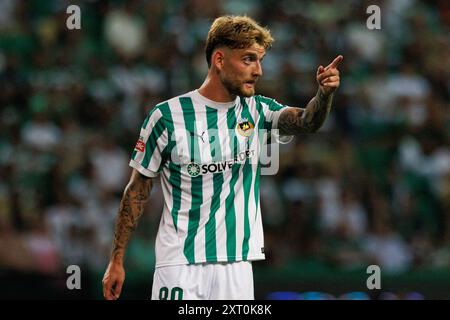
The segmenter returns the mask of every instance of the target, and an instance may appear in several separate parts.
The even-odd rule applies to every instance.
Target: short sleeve
[[[290,107],[279,103],[274,99],[262,96],[258,96],[259,104],[260,102],[261,109],[264,115],[265,123],[265,128],[269,130],[274,129],[278,129],[277,124],[278,126],[278,120],[281,114],[285,109]]]
[[[140,131],[140,135],[133,151],[129,165],[137,170],[142,174],[148,177],[156,177],[161,170],[164,159],[164,150],[168,143],[168,134],[162,113],[158,108],[152,110],[144,121]]]

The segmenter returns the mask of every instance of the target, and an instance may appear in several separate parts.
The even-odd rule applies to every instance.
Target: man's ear
[[[212,57],[212,65],[217,69],[221,71],[224,65],[224,51],[220,49],[218,49],[214,51]]]

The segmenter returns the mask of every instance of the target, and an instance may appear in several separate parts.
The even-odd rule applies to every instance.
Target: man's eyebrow
[[[244,52],[242,55],[242,57],[247,56],[257,57],[258,56],[257,53],[250,51],[246,51],[248,52]],[[261,57],[260,59],[262,60],[265,57],[266,53],[264,53]]]

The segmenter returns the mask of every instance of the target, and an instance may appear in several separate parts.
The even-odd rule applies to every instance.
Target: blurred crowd
[[[450,40],[450,4],[445,0],[336,1],[257,0],[73,1],[81,7],[81,30],[68,30],[66,9],[72,1],[1,0],[0,9],[0,268],[51,274],[74,264],[103,271],[108,261],[120,199],[131,172],[128,162],[143,120],[156,103],[199,87],[207,72],[203,45],[213,18],[225,14],[247,14],[270,29],[276,41],[263,62],[264,74],[256,91],[288,105],[303,107],[316,92],[315,71],[319,64],[325,65],[340,53],[345,57],[341,67],[341,87],[335,96],[332,114],[317,134],[297,136],[292,143],[281,146],[280,169],[277,175],[261,177],[261,195],[268,265],[278,268],[293,261],[305,261],[342,270],[349,270],[377,263],[384,271],[394,273],[433,268],[450,268]],[[127,270],[151,270],[154,265],[154,242],[163,202],[161,188],[157,185],[127,251]],[[381,9],[381,30],[368,30],[366,7],[377,3]]]

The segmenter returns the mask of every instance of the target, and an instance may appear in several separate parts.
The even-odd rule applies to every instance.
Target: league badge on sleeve
[[[135,149],[136,151],[143,152],[145,151],[145,144],[143,140],[143,138],[141,135],[140,137],[136,144]]]

